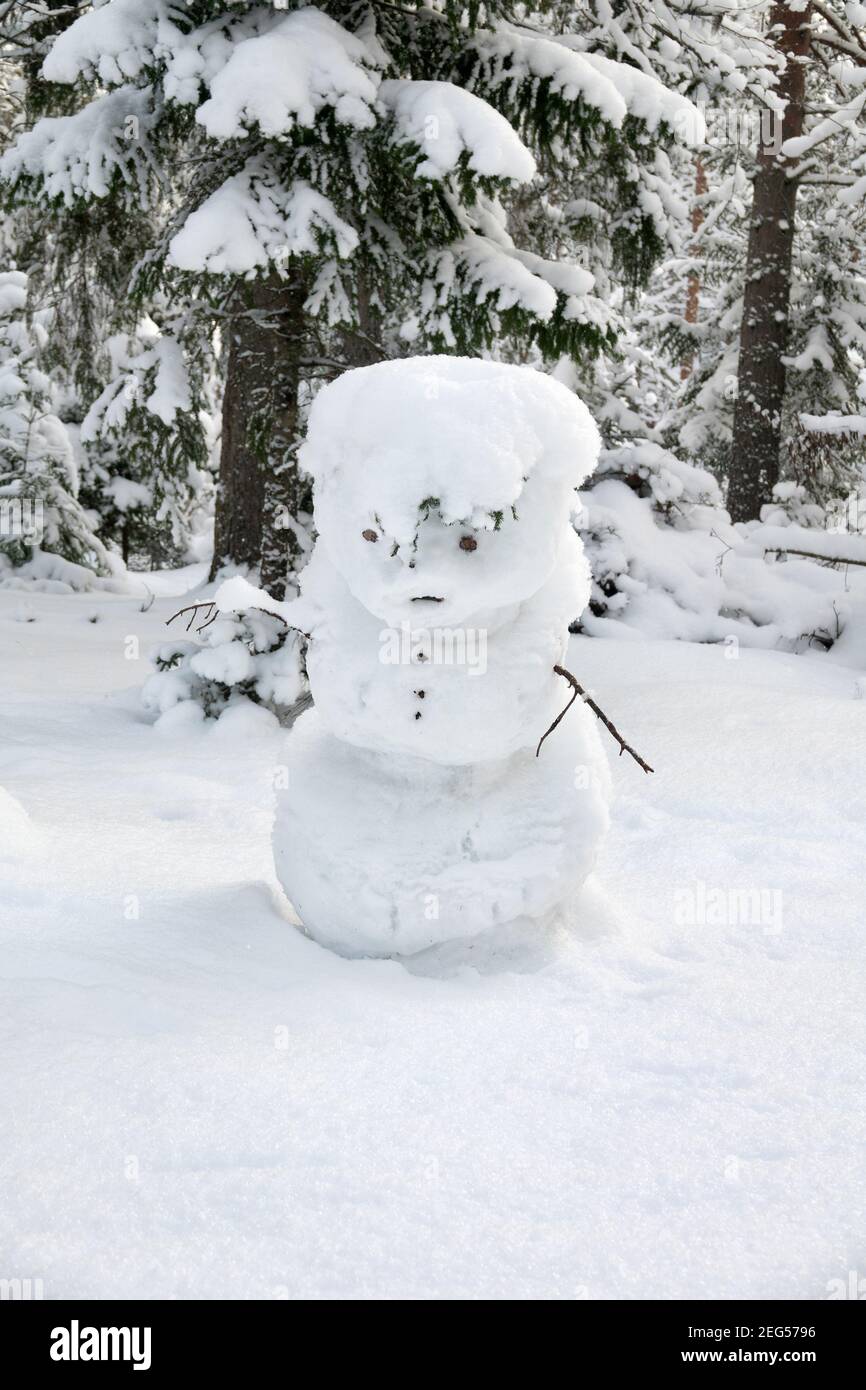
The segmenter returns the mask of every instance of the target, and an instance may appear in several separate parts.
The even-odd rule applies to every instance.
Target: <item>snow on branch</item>
[[[493,30],[474,35],[469,45],[477,56],[482,82],[491,90],[503,87],[512,91],[516,84],[545,82],[551,94],[566,103],[580,101],[597,111],[607,124],[619,130],[628,114],[640,120],[654,134],[663,123],[685,143],[697,147],[705,138],[705,122],[694,103],[634,66],[583,50],[584,39],[574,35],[545,36],[527,27],[499,23]]]
[[[292,255],[317,252],[324,244],[340,259],[350,256],[359,244],[356,231],[338,215],[330,200],[301,179],[287,186],[263,158],[251,160],[241,172],[228,179],[192,213],[170,242],[168,262],[181,270],[244,274],[273,262],[285,265]]]
[[[371,54],[364,42],[317,9],[307,8],[289,14],[266,33],[237,43],[227,62],[210,82],[211,98],[200,107],[195,117],[211,137],[222,140],[241,137],[256,126],[267,136],[285,135],[297,124],[311,127],[322,108],[331,107],[338,123],[358,129],[369,129],[376,123],[373,111],[377,86],[373,73]]]
[[[849,556],[831,556],[812,551],[808,551],[801,549],[777,547],[765,549],[764,554],[779,557],[785,557],[789,555],[816,560],[826,564],[859,566],[866,567],[866,559],[856,559]]]
[[[837,435],[850,434],[866,436],[866,416],[831,414],[820,416],[801,413],[800,421],[804,429],[813,433]]]
[[[484,86],[492,90],[503,88],[513,90],[516,84],[546,82],[553,95],[570,102],[580,100],[597,110],[609,125],[620,129],[628,113],[626,101],[612,81],[587,61],[585,55],[570,50],[554,39],[500,24],[495,29],[475,34],[467,45],[476,56]]]
[[[704,117],[694,103],[674,90],[667,87],[653,75],[641,71],[632,65],[615,61],[599,53],[582,53],[582,58],[601,75],[609,80],[624,101],[629,115],[641,120],[653,134],[664,123],[689,147],[699,147],[707,136]],[[556,41],[570,48],[577,41],[569,36],[561,36]]]
[[[825,141],[847,131],[856,136],[858,122],[862,116],[866,95],[865,91],[857,94],[848,105],[835,111],[832,116],[816,124],[806,135],[786,140],[781,147],[782,154],[789,159],[799,159]]]
[[[128,85],[98,97],[70,117],[44,117],[18,139],[0,161],[0,177],[11,184],[23,178],[41,181],[46,197],[52,201],[59,198],[69,207],[78,198],[104,198],[109,194],[113,180],[119,176],[127,185],[136,187],[142,202],[146,196],[147,173],[155,167],[147,138],[158,118],[153,89]]]
[[[512,179],[517,182],[528,182],[535,176],[536,161],[507,120],[480,98],[450,82],[430,81],[388,80],[379,87],[379,99],[394,116],[398,142],[416,145],[424,156],[416,171],[418,177],[439,179],[454,170],[464,155],[471,170],[483,176]]]
[[[174,423],[178,412],[189,412],[192,408],[192,394],[187,366],[182,346],[171,333],[163,333],[151,319],[145,318],[137,327],[133,350],[127,353],[119,349],[125,335],[117,335],[108,343],[116,369],[115,374],[88,411],[81,425],[81,440],[88,443],[123,428],[132,407],[138,403],[169,427]]]
[[[518,306],[541,320],[548,320],[556,310],[557,294],[553,286],[532,272],[509,247],[498,244],[489,237],[471,232],[435,254],[433,279],[443,292],[449,292],[456,281],[475,287],[479,302],[489,296],[495,298],[496,308],[502,311]]]
[[[72,84],[82,75],[95,76],[107,85],[117,85],[137,77],[158,58],[174,49],[183,36],[174,21],[183,21],[189,17],[185,5],[167,0],[112,0],[106,4],[86,12],[57,37],[43,65],[42,74],[49,82]]]

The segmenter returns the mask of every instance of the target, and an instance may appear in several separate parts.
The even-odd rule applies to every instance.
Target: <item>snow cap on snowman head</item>
[[[407,621],[414,627],[460,622],[478,612],[523,601],[538,590],[552,574],[574,505],[574,491],[595,466],[599,447],[598,432],[585,406],[565,387],[534,369],[473,359],[433,356],[386,362],[348,372],[320,392],[313,405],[300,461],[315,483],[315,521],[320,541],[356,598],[371,612],[392,625]]]

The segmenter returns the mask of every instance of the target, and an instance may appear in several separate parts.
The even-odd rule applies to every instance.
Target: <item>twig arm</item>
[[[626,751],[646,773],[652,773],[654,769],[626,742],[615,726],[598,705],[587,693],[574,676],[565,668],[556,664],[553,671],[564,678],[572,687],[573,692],[569,702],[542,736],[537,746],[536,757],[539,756],[543,743],[563,719],[579,696],[602,722],[619,745],[620,749],[620,757]]]
[[[579,695],[583,693],[577,682],[572,677],[573,691],[571,697],[565,707],[542,736],[537,746],[536,753],[536,757],[540,755],[541,748],[544,742],[555,730],[568,712]],[[554,666],[554,671],[558,672],[560,668]]]

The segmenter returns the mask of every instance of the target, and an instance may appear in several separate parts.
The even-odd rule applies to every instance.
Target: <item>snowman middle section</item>
[[[386,753],[408,753],[450,766],[506,757],[515,751],[535,745],[568,697],[568,689],[552,668],[564,659],[569,621],[587,586],[586,562],[574,532],[567,533],[562,544],[560,562],[538,591],[524,601],[467,614],[462,623],[441,624],[432,600],[394,624],[384,623],[355,597],[322,543],[317,548],[304,574],[304,611],[313,638],[308,655],[308,672],[323,725],[335,735],[359,747]]]

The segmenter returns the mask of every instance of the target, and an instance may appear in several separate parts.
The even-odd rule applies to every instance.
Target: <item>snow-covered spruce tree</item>
[[[843,244],[854,250],[857,238],[848,231],[839,236],[837,217],[847,218],[866,195],[866,7],[833,0],[777,0],[769,10],[770,35],[783,65],[775,94],[786,102],[779,130],[771,124],[762,132],[754,181],[739,352],[738,384],[728,502],[735,521],[749,519],[770,497],[784,460],[788,369],[793,354],[804,366],[816,361],[817,340],[811,333],[805,349],[812,362],[792,350],[792,297],[798,241],[805,220],[815,226],[815,199],[797,198],[800,190],[821,190],[821,224],[830,227],[837,280],[846,278],[837,258]],[[839,353],[825,343],[820,354],[832,399],[844,385],[843,359],[851,349],[850,313],[845,292],[832,292],[832,308],[826,299],[829,279],[813,269],[816,283],[813,298],[826,324],[835,317]],[[804,453],[797,429],[791,448]],[[852,337],[859,351],[862,334],[858,325]]]
[[[621,212],[615,203],[593,207],[589,196],[555,208],[557,229],[571,233],[570,254],[593,258],[592,269],[617,325],[616,352],[602,354],[592,362],[562,363],[556,371],[590,404],[603,436],[602,462],[627,480],[638,478],[650,454],[642,445],[671,443],[671,432],[660,427],[674,399],[684,364],[693,365],[697,312],[704,293],[695,238],[700,223],[707,219],[710,236],[731,191],[718,188],[721,173],[714,149],[700,144],[704,128],[694,102],[716,132],[719,111],[743,106],[744,94],[762,100],[773,75],[767,65],[768,45],[736,6],[691,4],[685,13],[654,4],[609,5],[608,0],[594,0],[578,8],[578,43],[600,63],[624,58],[631,67],[634,109],[649,123],[663,115],[653,97],[660,79],[668,92],[664,118],[688,138],[669,149],[656,149],[654,162],[634,166],[641,190],[634,201],[650,215],[665,258],[641,296],[637,295],[653,265],[649,260],[642,275],[629,279],[618,266],[611,275],[609,250],[599,227],[616,224]],[[580,161],[565,157],[561,182],[582,194]],[[643,451],[633,467],[626,448],[632,441]]]
[[[746,232],[750,190],[739,142],[725,140],[701,153],[707,175],[707,191],[694,197],[701,215],[699,239],[695,236],[680,254],[663,263],[652,278],[645,306],[634,327],[645,348],[655,345],[680,377],[660,409],[659,427],[666,443],[693,463],[710,470],[721,483],[728,478],[737,380],[737,362],[745,266]]]
[[[15,569],[28,579],[57,582],[85,588],[95,571],[109,575],[120,567],[95,534],[91,517],[77,501],[78,481],[72,446],[67,431],[51,407],[51,382],[38,362],[48,334],[38,315],[27,322],[27,277],[19,271],[0,272],[0,579],[8,580]]]
[[[800,192],[800,228],[793,258],[785,393],[782,424],[780,478],[802,488],[814,504],[830,509],[851,493],[862,490],[866,465],[862,443],[854,433],[838,430],[838,422],[863,412],[866,395],[866,269],[861,262],[866,236],[866,201],[844,213],[822,188],[807,184]],[[835,437],[812,425],[829,417],[837,428]]]
[[[684,363],[691,365],[696,349],[689,338],[671,345],[671,325],[694,329],[702,287],[693,237],[705,215],[701,200],[706,172],[692,151],[682,146],[656,153],[654,169],[645,171],[640,205],[651,211],[665,254],[663,266],[640,297],[634,291],[642,284],[609,274],[604,264],[594,269],[618,322],[616,352],[602,354],[592,363],[559,362],[555,374],[590,404],[604,439],[599,462],[582,495],[583,507],[577,522],[594,575],[590,615],[599,616],[623,609],[632,571],[659,583],[664,571],[652,559],[664,546],[663,528],[708,530],[724,520],[718,484],[706,472],[677,457],[663,421],[676,394]],[[713,119],[717,105],[742,101],[744,90],[760,95],[767,84],[766,47],[737,13],[715,7],[712,15],[697,5],[680,15],[658,5],[612,6],[601,0],[585,8],[580,42],[606,59],[625,57],[633,67],[636,92],[644,85],[649,99],[659,76],[669,92],[669,120],[700,137],[702,124],[682,94],[689,94]],[[591,247],[595,237],[593,216],[576,225]],[[595,221],[616,219],[616,209],[595,209]],[[581,170],[569,176],[579,190]],[[588,208],[586,202],[565,207]]]
[[[735,406],[728,497],[731,513],[738,522],[753,518],[770,495],[778,476],[785,388],[785,354],[787,346],[792,257],[796,227],[798,180],[795,160],[789,163],[783,151],[785,142],[802,136],[806,114],[807,64],[810,54],[811,2],[776,0],[769,13],[769,25],[783,66],[777,90],[785,104],[779,132],[772,123],[761,133],[754,179],[738,362],[738,392]]]
[[[840,94],[843,77],[853,90],[858,82],[856,63],[845,73],[834,63],[832,74],[821,65],[819,44],[807,64],[809,106],[805,118],[810,133],[784,148],[803,161],[794,168],[799,186],[795,232],[785,284],[787,307],[781,363],[786,379],[778,421],[778,477],[805,488],[813,502],[826,505],[853,488],[859,468],[859,446],[844,429],[842,418],[860,413],[863,351],[863,276],[861,260],[864,205],[852,183],[852,155],[859,139],[859,123],[814,122]],[[642,345],[659,342],[672,365],[687,360],[691,370],[661,419],[665,442],[726,484],[731,474],[735,412],[738,408],[740,352],[750,230],[751,185],[757,174],[756,154],[763,136],[768,147],[780,148],[783,131],[774,106],[779,100],[771,82],[760,103],[733,105],[718,91],[708,112],[710,142],[700,154],[707,173],[707,190],[694,200],[701,214],[701,226],[686,254],[666,260],[655,273],[646,298],[646,311],[636,325]],[[687,281],[694,274],[699,284],[696,317],[687,317]],[[835,439],[826,438],[817,428],[826,413]]]
[[[629,308],[627,331],[638,389],[631,387],[626,422],[638,425],[637,436],[659,441],[659,417],[669,411],[679,378],[690,375],[705,319],[707,299],[712,303],[714,288],[706,281],[707,239],[714,249],[713,267],[721,266],[717,239],[730,202],[740,200],[739,216],[744,212],[743,192],[748,192],[744,174],[737,179],[737,116],[750,100],[763,103],[774,80],[772,53],[750,11],[744,12],[735,4],[691,4],[682,11],[651,3],[619,6],[596,0],[590,40],[613,57],[625,57],[644,73],[655,73],[671,91],[688,94],[705,118],[707,137],[697,130],[696,150],[677,146],[672,151],[661,183],[666,206],[677,211],[669,217],[664,260],[657,266],[641,300]],[[728,257],[727,279],[737,266]],[[678,120],[690,121],[687,109]],[[619,434],[610,442],[621,443]]]
[[[611,243],[614,261],[641,276],[660,250],[657,222],[640,169],[657,181],[656,152],[672,138],[662,85],[555,32],[574,17],[571,7],[537,6],[514,23],[500,0],[481,9],[446,0],[438,10],[375,3],[275,4],[112,0],[80,17],[53,45],[43,72],[53,82],[83,85],[88,104],[51,124],[41,123],[6,163],[7,177],[38,186],[58,177],[74,203],[121,194],[167,208],[163,228],[137,284],[148,295],[160,284],[206,297],[225,332],[228,354],[215,563],[262,564],[263,582],[278,590],[299,549],[299,516],[310,500],[294,463],[302,389],[311,376],[420,346],[465,353],[484,351],[501,339],[534,343],[543,355],[592,356],[614,336],[609,314],[590,273],[513,243],[502,199],[535,176],[537,158],[568,149],[580,152],[587,198],[596,179],[598,207],[617,206],[614,224],[595,223],[593,244]],[[129,121],[137,122],[135,139],[117,137]]]
[[[163,307],[163,329],[146,314],[133,331],[111,335],[105,346],[109,380],[80,425],[80,440],[87,464],[81,494],[100,513],[102,534],[119,544],[125,562],[136,568],[159,568],[187,562],[212,498],[209,450],[214,430],[213,382],[209,380],[211,363],[196,328],[184,345],[185,315]]]
[[[113,235],[100,236],[99,218],[74,217],[70,209],[62,226],[56,219],[56,199],[27,200],[4,189],[2,224],[12,262],[27,273],[30,310],[52,309],[52,332],[44,352],[44,362],[56,381],[62,376],[65,417],[71,397],[79,395],[86,401],[99,389],[96,365],[101,346],[100,326],[106,305],[117,302],[127,275],[111,274],[117,260],[130,255],[122,240]],[[0,48],[3,57],[2,72],[14,95],[0,137],[3,151],[49,110],[56,114],[72,113],[81,103],[75,90],[54,87],[41,76],[42,62],[54,41],[75,19],[81,7],[52,0],[47,4],[6,4],[0,7]],[[104,297],[103,282],[109,290]]]
[[[73,441],[82,503],[97,516],[100,536],[130,556],[135,567],[176,563],[185,557],[189,515],[203,494],[201,467],[208,450],[207,392],[203,392],[202,344],[191,329],[188,305],[146,303],[128,293],[135,262],[155,236],[155,212],[143,183],[134,190],[117,173],[110,154],[139,138],[138,118],[130,113],[109,129],[92,128],[86,149],[66,140],[62,117],[76,118],[100,84],[55,85],[42,74],[42,64],[53,43],[89,5],[6,5],[0,13],[0,34],[7,70],[15,73],[14,149],[8,160],[4,223],[15,263],[28,272],[31,311],[50,311],[50,332],[41,361],[53,380],[55,406]],[[181,334],[191,349],[186,385],[179,384],[183,356],[177,354],[175,403],[166,415],[166,341]],[[146,311],[160,316],[161,363],[154,362],[153,342],[140,343],[142,324],[149,339],[157,332]],[[115,361],[121,341],[126,343],[125,365],[121,370]],[[159,369],[161,390],[152,389]],[[124,398],[117,401],[119,376]]]

